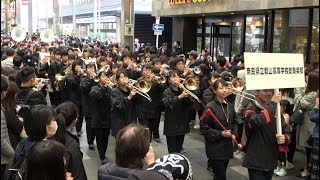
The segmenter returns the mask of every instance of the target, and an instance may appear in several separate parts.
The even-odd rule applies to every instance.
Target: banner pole
[[[280,103],[277,103],[276,116],[276,122],[277,130],[277,134],[282,135],[282,131],[281,118]],[[275,93],[279,93],[279,89],[277,89],[279,88],[275,89]]]

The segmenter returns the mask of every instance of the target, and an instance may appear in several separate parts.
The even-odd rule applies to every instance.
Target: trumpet
[[[160,76],[156,76],[155,74],[154,78],[155,77],[157,81],[158,81],[162,84],[165,84],[167,80],[166,76],[162,75]]]
[[[127,86],[129,86],[136,90],[138,94],[139,94],[143,97],[147,99],[148,101],[152,102],[151,98],[147,93],[151,88],[151,84],[144,80],[136,81],[138,80],[129,79],[127,83]],[[136,85],[136,86],[134,85],[135,83]]]
[[[242,91],[243,90],[245,86],[245,81],[240,78],[236,78],[230,82],[226,82],[229,84],[229,87],[232,91],[232,93],[248,99],[254,101],[256,101],[255,96],[249,93]]]

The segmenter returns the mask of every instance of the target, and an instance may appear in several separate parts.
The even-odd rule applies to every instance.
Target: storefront
[[[159,1],[153,0],[152,16],[169,16],[173,17],[173,41],[178,40],[182,42],[184,53],[194,48],[199,52],[204,48],[208,49],[212,56],[222,55],[229,58],[235,53],[252,52],[269,52],[292,53],[303,53],[306,63],[315,62],[319,62],[319,1],[305,0],[282,1],[270,0],[241,0],[227,1],[205,0],[175,0]]]

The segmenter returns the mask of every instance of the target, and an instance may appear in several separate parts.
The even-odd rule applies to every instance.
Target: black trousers
[[[1,180],[4,180],[6,171],[6,164],[1,164]]]
[[[60,92],[58,91],[52,91],[54,92],[49,92],[49,94],[51,105],[56,107],[61,103],[60,96]],[[46,95],[45,93],[44,95]]]
[[[244,123],[239,123],[238,126],[238,137],[236,139],[239,144],[241,141],[243,131],[243,127]]]
[[[287,161],[291,163],[293,163],[293,160],[296,149],[296,125],[295,125],[292,130],[291,132],[291,136],[290,140],[289,149],[287,153]]]
[[[96,137],[97,147],[99,154],[100,160],[104,160],[106,158],[106,154],[105,156],[107,150],[109,134],[110,134],[110,128],[95,128]]]
[[[249,180],[271,180],[274,172],[272,171],[274,170],[270,171],[265,171],[253,169],[248,169],[249,176]]]
[[[157,128],[156,123],[157,120],[155,119],[143,119],[139,118],[139,122],[140,124],[145,126],[148,127],[149,130],[151,135],[150,138],[150,143],[152,139],[152,137],[153,135],[156,128]]]
[[[160,122],[162,110],[163,109],[159,108],[157,114],[157,118],[155,120],[153,130],[153,135],[152,133],[153,138],[158,139],[156,138],[160,138],[159,129]]]
[[[166,136],[168,152],[171,153],[180,153],[182,149],[183,144],[185,135],[179,135],[175,136]]]
[[[85,117],[86,124],[86,128],[87,140],[88,145],[93,144],[94,140],[96,136],[95,135],[95,131],[94,127],[93,129],[91,125],[92,121],[92,117]]]
[[[83,118],[82,107],[83,106],[78,106],[79,111],[79,115],[76,125],[76,132],[80,132],[82,128],[83,120],[84,116]]]
[[[229,160],[209,160],[210,163],[213,171],[214,175],[213,179],[216,180],[226,180],[226,171],[228,166]]]

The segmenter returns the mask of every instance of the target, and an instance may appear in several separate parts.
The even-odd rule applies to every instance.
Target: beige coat
[[[299,103],[304,112],[304,120],[302,125],[298,125],[297,128],[297,137],[296,135],[297,141],[297,145],[303,147],[312,148],[312,147],[308,145],[307,141],[310,136],[313,132],[314,126],[315,128],[315,123],[311,122],[310,120],[309,113],[308,113],[315,105],[317,94],[316,92],[310,92],[306,94],[305,93],[305,88],[295,88],[294,91],[294,102],[295,104],[294,109],[296,109],[298,104]]]

